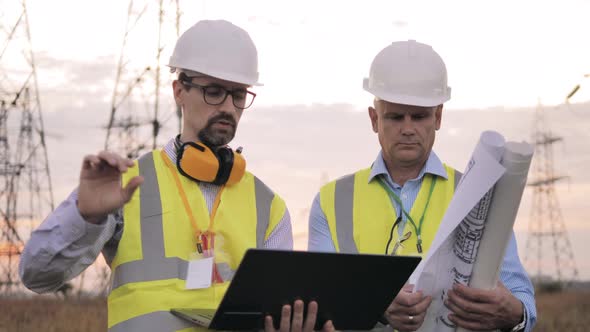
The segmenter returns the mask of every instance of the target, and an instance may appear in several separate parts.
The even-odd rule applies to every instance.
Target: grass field
[[[65,301],[42,297],[30,299],[0,299],[0,332],[19,332],[30,331],[53,332],[79,332],[83,331],[92,332],[103,332],[107,330],[107,319],[106,300],[102,299],[71,301]]]
[[[51,332],[106,331],[107,321],[106,303],[105,299],[68,301],[40,297],[31,299],[0,299],[0,332],[17,332],[34,331]],[[537,295],[538,322],[534,332],[558,331],[581,332],[590,330],[590,291],[569,291],[558,293],[543,293]]]
[[[538,314],[538,322],[534,330],[536,332],[557,331],[580,332],[585,332],[590,330],[590,291],[585,290],[583,291],[569,291],[558,293],[545,293],[537,294],[536,298]]]

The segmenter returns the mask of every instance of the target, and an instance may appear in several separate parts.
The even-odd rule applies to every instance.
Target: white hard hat
[[[176,44],[168,65],[171,69],[171,72],[184,70],[201,73],[209,76],[229,81],[249,85],[263,85],[258,82],[259,75],[257,50],[252,40],[247,32],[241,28],[225,20],[204,20],[198,22],[182,34]]]
[[[447,86],[447,74],[446,67],[441,57],[435,52],[431,46],[417,42],[413,40],[395,42],[381,50],[375,57],[371,65],[369,76],[363,80],[363,88],[378,98],[389,102],[410,105],[429,107],[442,104],[450,99],[451,88]]]

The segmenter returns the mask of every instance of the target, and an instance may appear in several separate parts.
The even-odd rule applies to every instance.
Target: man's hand
[[[80,176],[80,180],[77,205],[81,216],[87,221],[93,223],[97,223],[104,219],[108,214],[121,207],[130,200],[135,191],[143,181],[142,176],[137,176],[131,179],[126,187],[122,188],[121,183],[121,174],[134,165],[133,161],[129,159],[121,157],[114,153],[106,151],[102,151],[97,155],[88,155],[84,158]]]
[[[303,319],[304,305],[303,301],[298,300],[294,303],[293,317],[291,321],[291,305],[283,305],[282,310],[279,331],[274,328],[272,316],[269,315],[265,317],[265,332],[287,332],[291,331],[296,332],[309,332],[313,331],[317,316],[318,306],[317,302],[311,301],[308,305],[308,311],[305,320]],[[334,326],[330,320],[323,325],[322,331],[327,332],[334,332],[335,330]]]
[[[390,326],[399,331],[415,331],[422,325],[428,308],[432,300],[430,296],[423,296],[421,292],[412,293],[413,285],[406,284],[393,301],[386,311],[385,316]]]
[[[455,324],[461,327],[471,330],[487,330],[511,328],[517,325],[522,319],[524,308],[522,302],[512,295],[510,291],[499,281],[497,287],[491,290],[484,290],[472,288],[459,284],[454,284],[453,289],[448,291],[448,299],[444,304],[453,312],[449,315],[449,319]]]

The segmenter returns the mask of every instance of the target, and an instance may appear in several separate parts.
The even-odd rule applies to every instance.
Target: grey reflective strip
[[[135,317],[115,325],[107,330],[110,332],[146,331],[171,332],[196,326],[188,321],[177,317],[166,311],[158,311]]]
[[[140,220],[143,260],[132,261],[121,265],[115,268],[112,284],[113,290],[125,284],[135,282],[179,278],[186,279],[186,274],[188,263],[181,259],[176,257],[166,258],[165,254],[161,200],[160,196],[156,170],[154,164],[153,153],[148,153],[139,158],[139,173],[144,177],[144,181],[140,188]]]
[[[164,244],[163,233],[162,210],[156,171],[153,158],[153,153],[149,153],[142,156],[139,160],[139,173],[143,176],[144,181],[140,188],[140,214],[141,226],[142,252],[144,257],[164,257]]]
[[[353,230],[353,209],[354,187],[354,183],[355,175],[353,174],[341,178],[335,182],[335,205],[336,229],[339,248],[339,251],[345,253],[358,253],[358,250],[354,241]]]
[[[112,288],[115,289],[126,283],[141,282],[146,281],[171,279],[175,278],[183,280],[187,280],[188,262],[177,257],[171,257],[158,260],[149,260],[147,264],[145,260],[133,261],[119,266],[112,282]],[[232,281],[235,271],[226,263],[217,263],[217,268],[223,281]]]
[[[115,274],[113,277],[112,288],[115,289],[125,284],[129,283],[156,280],[161,280],[177,278],[179,279],[186,280],[188,267],[188,262],[177,257],[169,257],[171,258],[148,259],[133,261],[123,264],[122,264],[115,269]]]
[[[263,248],[265,240],[265,235],[270,223],[270,212],[272,201],[274,197],[274,193],[261,181],[256,177],[254,177],[255,187],[256,210],[257,212],[256,239],[256,248]]]
[[[454,188],[455,189],[456,189],[458,185],[463,174],[457,170],[453,170],[455,171]]]
[[[217,270],[218,272],[223,281],[228,281],[232,280],[235,273],[235,271],[230,268],[229,264],[225,263],[218,263],[216,264]]]

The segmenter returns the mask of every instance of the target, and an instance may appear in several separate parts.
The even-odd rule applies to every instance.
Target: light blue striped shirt
[[[378,176],[381,176],[385,179],[386,183],[400,199],[403,205],[404,210],[409,213],[420,190],[425,174],[431,174],[446,179],[448,178],[446,170],[438,157],[434,152],[430,154],[425,165],[416,178],[409,180],[402,186],[394,182],[387,170],[385,163],[382,156],[382,152],[380,152],[371,169],[369,177],[369,182],[375,181],[379,181]],[[407,216],[401,212],[402,208],[394,199],[390,199],[394,205],[399,217],[401,215],[402,219],[398,227],[398,233],[400,237],[403,235],[405,225],[407,221]]]
[[[531,331],[536,322],[536,309],[533,286],[526,272],[519,259],[515,237],[513,233],[507,247],[500,273],[500,280],[525,307],[527,318],[525,332]],[[394,182],[387,170],[381,151],[371,167],[369,182],[378,181],[377,176],[382,175],[386,179],[386,183],[401,200],[405,210],[410,211],[420,189],[425,173],[447,178],[446,171],[443,164],[435,153],[431,153],[425,165],[416,178],[409,180],[402,186]],[[325,214],[320,205],[320,194],[318,193],[314,198],[309,218],[309,228],[308,251],[314,251],[334,252],[336,251]],[[402,214],[402,221],[397,229],[401,237],[407,218]],[[392,199],[392,204],[395,204],[397,213],[401,213],[400,205]]]
[[[114,257],[122,234],[124,223],[121,210],[109,215],[103,223],[93,224],[86,222],[80,215],[76,204],[77,198],[77,190],[73,191],[43,222],[32,234],[21,255],[19,266],[19,274],[26,287],[38,293],[51,292],[55,291],[65,283],[78,275],[94,262],[102,250],[106,261],[110,263]],[[287,208],[282,218],[264,243],[264,248],[292,250],[293,246],[292,228],[290,215]],[[210,212],[220,186],[209,183],[198,182]],[[175,139],[171,139],[163,149],[175,165],[176,159]]]

